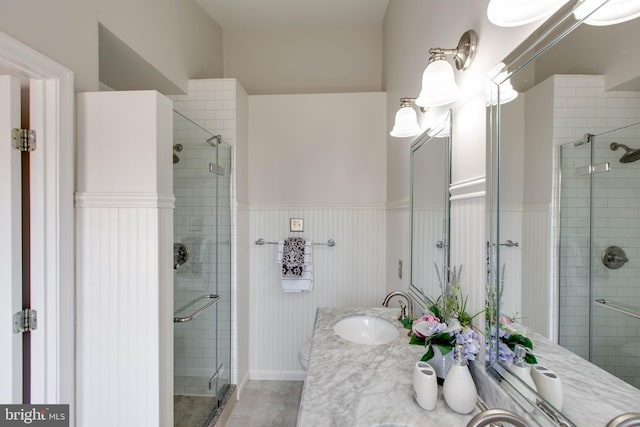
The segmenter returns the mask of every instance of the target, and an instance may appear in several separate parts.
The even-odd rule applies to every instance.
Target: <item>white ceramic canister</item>
[[[436,372],[430,364],[420,361],[415,364],[413,374],[413,384],[415,392],[415,398],[418,404],[424,409],[429,410],[433,410],[436,406],[438,394],[438,388]]]

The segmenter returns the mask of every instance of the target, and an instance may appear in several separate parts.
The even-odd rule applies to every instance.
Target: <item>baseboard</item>
[[[248,371],[238,385],[236,392],[236,398],[239,402],[241,395],[250,378],[249,376],[249,372]]]
[[[266,380],[289,381],[304,381],[306,377],[306,372],[301,370],[299,371],[250,371],[249,375],[251,380]]]

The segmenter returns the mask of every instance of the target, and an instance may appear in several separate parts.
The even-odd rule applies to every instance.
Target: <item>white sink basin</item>
[[[365,315],[356,315],[345,318],[334,325],[334,330],[338,335],[344,339],[355,343],[369,345],[375,345],[384,344],[393,341],[398,335],[398,329],[390,322],[384,319],[378,317]]]

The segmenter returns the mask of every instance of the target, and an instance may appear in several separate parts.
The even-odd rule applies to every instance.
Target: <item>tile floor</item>
[[[247,383],[241,395],[241,400],[236,403],[224,427],[296,427],[297,418],[303,383],[302,381],[256,381],[252,380]]]
[[[209,396],[200,396],[174,395],[174,427],[191,427],[202,426],[207,420],[210,417],[214,403],[215,397]]]

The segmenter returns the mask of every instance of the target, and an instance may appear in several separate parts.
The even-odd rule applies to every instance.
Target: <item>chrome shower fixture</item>
[[[214,135],[212,136],[206,140],[206,142],[215,147],[216,144],[219,144],[218,145],[222,143],[222,139],[221,135]]]
[[[613,141],[610,145],[610,149],[614,151],[621,147],[627,152],[619,159],[620,163],[631,163],[636,161],[640,159],[640,149],[632,149],[625,145]]]
[[[180,159],[175,153],[176,152],[181,152],[183,149],[183,145],[178,143],[179,144],[174,144],[173,149],[174,152],[173,157],[173,164],[179,163]]]

